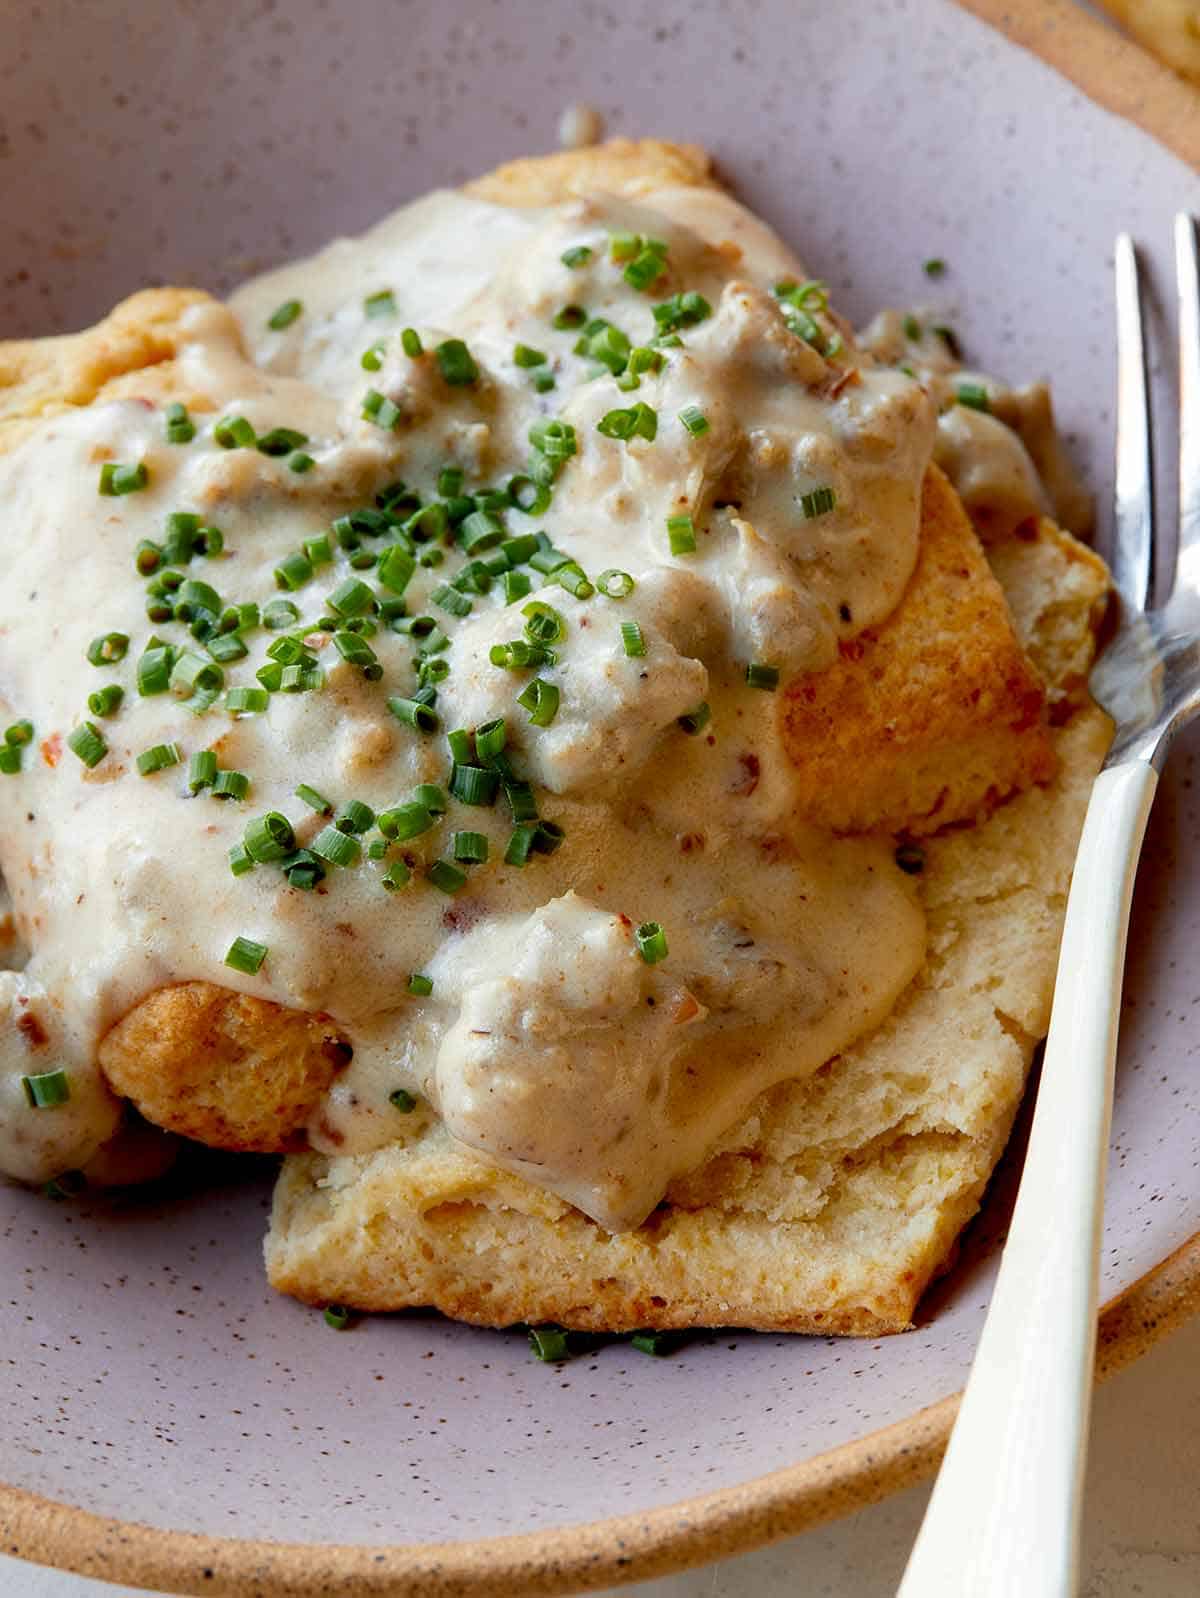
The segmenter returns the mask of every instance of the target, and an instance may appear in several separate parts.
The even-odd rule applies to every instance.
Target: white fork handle
[[[1130,903],[1140,849],[1157,781],[1155,767],[1138,760],[1102,772],[1092,790],[1067,906],[1052,1015],[1031,1135],[1015,1210],[990,1307],[949,1446],[900,1589],[900,1598],[1072,1598],[1076,1591],[1080,1509],[1094,1363],[1099,1250],[1121,988]]]

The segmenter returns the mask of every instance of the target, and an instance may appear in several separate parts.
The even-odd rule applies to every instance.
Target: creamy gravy
[[[0,705],[36,725],[20,776],[0,778],[0,856],[29,963],[0,977],[0,1168],[29,1181],[81,1164],[112,1134],[121,1112],[94,1065],[98,1039],[141,997],[163,984],[201,978],[335,1017],[355,1050],[309,1127],[313,1147],[351,1153],[395,1141],[406,1123],[388,1097],[401,1087],[421,1097],[463,1143],[568,1199],[610,1228],[634,1226],[764,1087],[815,1068],[885,1016],[924,958],[924,916],[887,839],[818,837],[798,823],[775,722],[781,698],[746,685],[752,660],[789,675],[829,663],[840,641],[892,611],[915,562],[921,480],[935,442],[935,408],[922,385],[849,346],[828,359],[785,327],[771,283],[803,274],[770,233],[729,200],[679,189],[645,207],[603,198],[521,212],[436,193],[353,240],[247,285],[231,305],[193,308],[178,381],[193,403],[194,443],[167,445],[161,391],[53,418],[0,463],[5,604],[0,622]],[[429,598],[463,563],[456,548],[405,592],[409,615],[432,614],[448,636],[436,734],[425,736],[388,713],[387,697],[414,692],[413,641],[383,625],[368,641],[383,671],[376,682],[339,657],[327,633],[308,634],[325,683],[311,693],[272,692],[265,714],[191,713],[174,695],[138,696],[134,666],[151,633],[204,656],[183,622],[148,623],[133,551],[181,510],[221,527],[225,552],[179,569],[215,587],[225,604],[289,597],[311,629],[348,576],[379,584],[342,554],[285,597],[272,578],[277,563],[398,477],[431,500],[440,468],[457,465],[471,494],[525,468],[530,425],[550,417],[572,424],[576,443],[543,514],[505,513],[508,535],[541,530],[592,577],[613,566],[636,580],[628,598],[576,597],[533,570],[531,595],[507,606],[498,582],[457,618]],[[325,823],[293,795],[298,782],[381,811],[450,773],[445,731],[505,717],[512,763],[566,840],[520,869],[502,863],[512,824],[503,797],[491,809],[455,802],[432,830],[298,891],[274,864],[234,877],[226,863],[251,817],[284,811],[305,846]],[[552,327],[560,307],[577,302],[645,345],[656,331],[651,306],[682,290],[703,293],[711,309],[632,391],[573,349],[579,333]],[[530,598],[554,606],[566,630],[537,674],[560,690],[558,715],[540,728],[514,700],[536,673],[494,666],[489,650],[519,638]],[[304,433],[315,465],[302,476],[251,448],[219,448],[210,410]],[[668,269],[649,294],[628,287],[606,249],[617,229],[665,240]],[[205,748],[252,780],[243,804],[188,794],[187,758]],[[491,856],[450,896],[424,875],[462,829],[485,835]],[[476,383],[448,387],[432,354],[410,359],[399,337],[412,326],[424,344],[462,337],[480,370]],[[605,413],[641,402],[657,412],[657,437],[623,442],[596,429]],[[60,1065],[71,1079],[67,1105],[31,1110],[20,1077]],[[247,630],[247,658],[224,665],[224,687],[251,686],[279,632]],[[149,486],[117,499],[96,493],[101,462],[144,462]],[[104,733],[109,753],[88,771],[62,741],[85,718]],[[123,663],[95,668],[84,657],[90,640],[113,630],[132,639]],[[222,963],[237,935],[268,946],[261,970],[245,977]],[[542,393],[512,355],[518,342],[544,352],[556,386]],[[651,965],[637,955],[634,927],[660,921],[670,954]],[[143,778],[136,754],[173,739],[184,763]],[[126,688],[115,717],[89,716],[86,697],[108,681]],[[368,387],[398,408],[395,431],[362,418]],[[672,555],[665,520],[691,515],[697,550]],[[413,880],[391,894],[380,879],[394,860],[407,860]],[[304,306],[288,328],[268,329],[271,312],[289,298]],[[712,718],[692,736],[678,722],[704,700]],[[624,652],[620,623],[637,622],[645,654]],[[389,289],[396,314],[369,315],[363,301]],[[807,518],[804,499],[831,490],[833,508]],[[679,420],[692,404],[709,425],[696,437]],[[572,270],[560,255],[583,244],[593,258]],[[414,971],[433,980],[428,997],[407,992]],[[839,326],[820,315],[822,346]]]

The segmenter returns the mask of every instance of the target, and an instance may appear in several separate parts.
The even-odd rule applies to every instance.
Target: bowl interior
[[[364,226],[401,201],[514,156],[553,147],[560,110],[575,99],[596,105],[614,132],[692,139],[708,144],[743,197],[776,224],[855,318],[887,303],[934,303],[984,364],[1012,378],[1052,375],[1061,416],[1103,504],[1111,423],[1110,243],[1119,226],[1144,239],[1164,284],[1170,212],[1196,195],[1196,179],[1174,158],[944,0],[803,0],[597,5],[580,17],[530,0],[403,7],[378,1],[148,8],[109,0],[82,8],[58,2],[11,17],[0,81],[0,177],[8,199],[0,326],[7,336],[81,326],[145,282],[194,281],[221,292],[252,270]],[[909,1336],[875,1344],[722,1333],[662,1362],[613,1344],[560,1369],[534,1363],[521,1336],[477,1331],[421,1315],[375,1318],[342,1335],[264,1287],[259,1252],[270,1174],[225,1168],[210,1190],[56,1204],[11,1188],[0,1189],[9,1403],[0,1479],[78,1506],[189,1531],[333,1542],[453,1540],[597,1519],[738,1483],[900,1419],[962,1381],[986,1300],[991,1266],[977,1248],[936,1295],[936,1313]],[[1159,798],[1138,893],[1114,1135],[1103,1289],[1117,1292],[1200,1227],[1200,1085],[1194,1067],[1200,898],[1187,847],[1200,833],[1194,738],[1179,748]],[[921,264],[937,254],[950,273],[931,284]]]

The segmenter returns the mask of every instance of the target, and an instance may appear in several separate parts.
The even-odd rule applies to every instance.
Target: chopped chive
[[[987,387],[981,383],[965,381],[957,385],[955,399],[960,405],[986,413],[991,411],[991,399]]]
[[[401,721],[424,733],[431,733],[437,730],[440,725],[440,716],[427,705],[413,699],[398,697],[392,697],[387,700],[388,709]]]
[[[220,666],[188,650],[184,650],[176,656],[170,675],[170,686],[179,695],[188,696],[188,707],[196,713],[206,710],[212,703],[224,684],[224,674]]]
[[[494,803],[499,787],[500,775],[493,769],[455,763],[452,767],[449,789],[451,795],[467,805],[486,807]]]
[[[537,815],[537,806],[532,787],[527,781],[505,781],[504,786],[505,796],[513,822],[533,820]]]
[[[466,863],[487,863],[490,843],[485,835],[471,831],[455,831],[452,836],[452,851],[454,860]]]
[[[290,554],[274,568],[274,579],[278,588],[295,592],[313,578],[313,564],[304,553],[298,551]]]
[[[630,657],[641,657],[646,655],[646,647],[643,633],[637,621],[633,620],[628,620],[620,622],[620,632],[625,654]]]
[[[780,672],[778,668],[768,664],[759,662],[751,662],[746,667],[745,678],[748,685],[757,688],[773,692],[777,689],[780,678]]]
[[[362,356],[360,362],[362,369],[373,372],[380,370],[383,364],[385,349],[384,341],[380,340],[369,346]]]
[[[357,834],[366,833],[375,823],[376,818],[373,809],[361,801],[353,799],[340,806],[335,816],[333,824],[339,830],[346,833]]]
[[[380,880],[386,892],[394,892],[408,885],[412,878],[412,873],[408,865],[402,860],[395,860],[390,863]]]
[[[163,554],[161,546],[152,540],[143,539],[138,542],[135,552],[135,568],[141,576],[150,576],[158,569],[162,562]]]
[[[231,874],[237,877],[249,873],[255,869],[255,863],[242,844],[238,843],[229,849],[228,857]]]
[[[546,393],[556,388],[556,379],[552,372],[538,368],[532,374],[533,387],[537,393]]]
[[[129,644],[128,635],[116,632],[111,632],[94,639],[87,648],[86,657],[92,665],[99,666],[118,663],[125,657]]]
[[[224,964],[245,974],[252,975],[259,971],[268,953],[268,946],[238,935],[230,946],[224,958]]]
[[[447,799],[445,793],[438,785],[431,783],[417,784],[413,791],[413,799],[435,814],[444,814],[447,809]]]
[[[690,434],[694,437],[700,436],[707,432],[710,425],[707,418],[697,405],[689,404],[681,409],[678,414],[678,419]]]
[[[577,304],[567,304],[558,311],[552,320],[552,325],[556,330],[569,331],[581,327],[587,320],[587,312],[583,307]]]
[[[66,743],[88,769],[93,769],[108,752],[108,746],[102,735],[93,723],[84,721],[68,735]]]
[[[349,617],[360,615],[372,611],[375,605],[375,599],[370,588],[360,580],[355,578],[348,578],[334,590],[327,600],[328,606],[340,616]]]
[[[411,1113],[416,1107],[418,1101],[414,1095],[404,1089],[398,1089],[389,1094],[389,1103],[400,1113]]]
[[[408,841],[430,830],[435,824],[435,817],[433,812],[425,803],[415,800],[380,812],[377,818],[377,824],[384,837],[392,841]]]
[[[70,1100],[70,1083],[66,1071],[60,1068],[47,1072],[21,1076],[21,1082],[29,1105],[37,1109],[57,1107]]]
[[[534,600],[522,607],[522,615],[526,618],[524,632],[531,641],[542,644],[551,644],[562,638],[566,631],[566,624],[560,612],[544,602]]]
[[[533,848],[538,829],[537,820],[531,819],[517,824],[511,834],[505,851],[504,860],[506,864],[522,867],[527,863]]]
[[[703,296],[696,292],[678,293],[651,309],[659,335],[671,335],[681,327],[694,325],[704,320],[712,314],[712,307]]]
[[[212,786],[217,775],[218,765],[216,753],[211,750],[201,750],[193,753],[189,761],[188,782],[189,791],[193,794],[197,794],[204,788]]]
[[[503,573],[502,580],[506,604],[511,604],[531,593],[532,584],[528,574],[522,571],[510,570]]]
[[[412,973],[409,978],[407,989],[410,994],[416,996],[427,996],[432,993],[434,985],[432,979],[422,973]]]
[[[638,951],[645,963],[650,964],[658,963],[667,956],[668,948],[665,934],[660,924],[656,922],[645,922],[638,926],[635,932],[635,939]]]
[[[906,339],[915,342],[920,341],[922,334],[921,324],[917,318],[910,313],[903,318],[903,329]]]
[[[88,696],[88,707],[92,714],[102,717],[109,717],[115,713],[123,701],[125,689],[120,685],[110,683]]]
[[[473,750],[471,733],[465,729],[455,729],[447,732],[447,742],[453,761],[459,764],[468,765],[472,763]]]
[[[610,567],[597,577],[595,586],[602,594],[611,599],[623,599],[633,592],[636,585],[633,577],[627,572]]]
[[[361,845],[357,837],[341,830],[337,825],[326,825],[308,845],[312,852],[332,864],[343,867],[351,867],[358,864],[361,853]]]
[[[19,748],[30,743],[33,739],[34,729],[32,722],[27,719],[21,719],[10,725],[4,732],[4,742],[7,746]]]
[[[690,514],[681,514],[668,518],[666,523],[671,554],[678,556],[695,552],[697,548],[694,525]]]
[[[332,802],[317,790],[308,784],[302,783],[294,791],[296,797],[319,814],[328,815],[332,813],[333,807]]]
[[[529,711],[529,724],[544,727],[550,725],[554,720],[558,710],[560,701],[560,693],[558,687],[541,678],[534,678],[517,697],[517,702]]]
[[[443,378],[450,386],[462,386],[472,384],[479,378],[479,370],[465,343],[460,339],[448,339],[436,345],[435,352]]]
[[[352,1320],[351,1310],[339,1304],[330,1304],[325,1307],[323,1313],[324,1322],[328,1327],[337,1331],[342,1331],[348,1328]]]
[[[382,677],[383,667],[371,646],[357,633],[346,630],[337,630],[333,636],[334,645],[338,653],[348,664],[359,668],[367,681],[378,681]]]
[[[177,744],[172,742],[155,745],[140,753],[136,758],[136,767],[140,775],[149,776],[179,763],[183,756]]]
[[[540,1361],[550,1363],[562,1361],[571,1357],[567,1332],[556,1324],[530,1328],[528,1336],[531,1349]]]
[[[433,590],[429,596],[430,602],[449,613],[461,618],[469,614],[473,607],[472,601],[450,585],[442,584]]]
[[[261,714],[269,708],[270,694],[264,687],[239,686],[229,688],[225,695],[225,708],[232,713]]]
[[[475,742],[478,759],[487,760],[499,753],[505,748],[507,741],[507,725],[504,718],[497,718],[481,724],[476,729]]]
[[[835,491],[827,485],[823,485],[800,497],[800,505],[805,519],[815,519],[832,511],[836,502]]]
[[[666,268],[665,250],[657,248],[649,241],[626,266],[622,275],[625,281],[632,287],[642,292],[647,292],[662,275]]]
[[[401,334],[401,346],[404,354],[411,359],[416,359],[422,356],[424,352],[422,342],[419,335],[413,327],[406,327]]]
[[[452,895],[460,890],[468,880],[465,874],[450,862],[438,858],[427,869],[427,877],[439,890],[448,895]]]
[[[657,412],[642,401],[630,408],[609,410],[597,424],[597,429],[602,435],[626,442],[637,436],[652,442],[657,432]]]
[[[366,296],[363,303],[366,316],[371,319],[394,315],[397,310],[393,290],[385,289]]]
[[[923,271],[929,278],[940,278],[946,272],[946,263],[944,259],[937,257],[926,259],[923,265]]]
[[[371,421],[384,430],[394,430],[401,419],[401,414],[398,406],[375,389],[368,389],[363,397],[361,412],[363,418]]]
[[[588,263],[592,258],[594,253],[591,247],[584,245],[577,245],[569,248],[563,252],[560,258],[563,264],[570,269],[577,269]]]
[[[256,441],[255,430],[248,420],[242,416],[226,415],[214,423],[213,436],[216,443],[221,447],[227,449],[253,447]]]
[[[633,1334],[630,1338],[630,1345],[643,1354],[655,1357],[664,1357],[670,1354],[679,1346],[680,1333],[658,1330],[648,1330]]]
[[[22,768],[22,756],[20,747],[7,744],[0,744],[0,774],[13,775],[19,774]]]
[[[165,430],[166,440],[169,444],[182,445],[189,443],[194,439],[196,430],[195,425],[191,420],[187,408],[180,402],[173,402],[167,406],[165,413]]]
[[[282,813],[273,810],[253,819],[247,823],[243,837],[244,846],[255,863],[268,863],[282,858],[293,851],[296,846],[292,825]]]
[[[147,486],[149,479],[148,469],[143,461],[134,465],[109,462],[102,465],[99,482],[99,493],[103,496],[110,497],[121,496],[142,490]]]
[[[270,430],[256,439],[256,447],[260,453],[273,457],[281,457],[301,448],[309,442],[308,436],[293,429],[280,426]]]
[[[695,735],[702,731],[711,719],[711,709],[707,702],[701,702],[698,706],[677,718],[678,724],[683,731],[691,735]]]
[[[245,799],[250,787],[250,779],[246,774],[236,770],[220,770],[212,782],[212,796],[221,800],[230,799],[239,802]]]
[[[281,630],[290,626],[299,621],[300,614],[298,608],[292,602],[280,599],[269,601],[263,608],[261,616],[262,625],[270,630]]]
[[[137,663],[137,686],[140,696],[150,696],[167,691],[175,658],[175,648],[155,639],[146,648]]]
[[[543,418],[534,423],[529,430],[528,439],[535,449],[550,460],[566,460],[575,455],[578,447],[575,429],[573,425],[558,418]]]
[[[513,358],[514,364],[521,368],[529,369],[545,364],[548,358],[546,353],[534,347],[518,342],[513,348]]]
[[[235,632],[216,635],[207,641],[207,647],[213,659],[223,664],[245,658],[249,652],[244,640]]]
[[[303,313],[303,303],[295,298],[283,302],[271,315],[267,321],[267,325],[270,329],[278,331],[286,329]]]

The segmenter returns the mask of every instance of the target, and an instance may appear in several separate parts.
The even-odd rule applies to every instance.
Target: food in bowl
[[[163,1168],[173,1137],[284,1156],[265,1254],[272,1284],[303,1300],[379,1311],[424,1304],[484,1325],[550,1321],[596,1331],[723,1325],[866,1334],[902,1330],[975,1209],[1010,1129],[1036,1042],[1045,1033],[1066,887],[1088,789],[1110,735],[1085,686],[1109,589],[1103,564],[1067,530],[1087,514],[1055,438],[1045,389],[1016,392],[961,367],[952,335],[925,317],[883,314],[859,340],[784,244],[719,186],[702,151],[650,141],[613,143],[514,164],[403,209],[365,235],[248,282],[225,306],[195,290],[145,290],[85,334],[0,346],[1,703],[11,719],[0,786],[0,862],[12,897],[10,970],[0,974],[0,1167],[20,1181],[136,1180]]]

